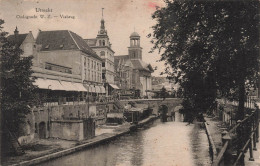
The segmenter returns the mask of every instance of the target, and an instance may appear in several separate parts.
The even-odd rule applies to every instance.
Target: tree
[[[168,97],[168,93],[165,87],[162,87],[161,91],[160,89],[160,97],[164,99],[167,97]]]
[[[258,25],[258,20],[254,18],[259,12],[259,1],[253,1],[202,1],[180,0],[172,1],[165,0],[166,6],[157,10],[152,16],[158,23],[152,27],[154,31],[152,43],[154,43],[153,51],[158,49],[161,54],[161,61],[166,61],[167,66],[165,71],[169,76],[174,78],[184,91],[183,94],[183,106],[195,116],[201,112],[206,111],[215,105],[215,101],[217,92],[223,97],[239,101],[239,110],[237,119],[242,119],[244,115],[244,108],[245,94],[247,87],[255,85],[258,68],[258,42],[259,38]]]
[[[9,43],[6,37],[8,33],[3,31],[3,27],[4,21],[0,19],[0,39],[1,47],[0,51],[1,73],[1,104],[2,124],[3,127],[3,124],[12,132],[18,133],[20,123],[23,123],[27,114],[30,113],[31,107],[36,104],[36,96],[35,91],[37,87],[33,85],[34,78],[32,76],[33,72],[31,68],[32,64],[32,57],[20,57],[23,52],[15,43]]]

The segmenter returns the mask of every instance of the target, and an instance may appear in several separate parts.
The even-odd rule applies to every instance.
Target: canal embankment
[[[140,127],[144,125],[149,123],[157,118],[156,116],[151,116],[141,121],[137,124],[124,123],[123,125],[113,126],[101,126],[96,129],[96,135],[94,138],[81,141],[69,141],[56,139],[50,138],[52,139],[47,139],[39,140],[31,144],[29,148],[25,149],[25,155],[21,156],[10,156],[2,165],[17,165],[21,166],[34,165],[57,158],[77,152],[100,144],[108,142],[116,138],[126,134],[130,132],[130,127]]]
[[[216,117],[212,117],[206,116],[204,118],[206,122],[204,122],[205,126],[206,133],[208,137],[210,149],[211,157],[212,160],[216,159],[217,156],[222,147],[222,136],[221,134],[225,129],[226,131],[225,124]]]

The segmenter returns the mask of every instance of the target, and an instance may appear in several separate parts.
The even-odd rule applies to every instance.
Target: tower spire
[[[104,18],[104,13],[103,12],[104,8],[102,8],[102,13],[101,24],[100,29],[98,33],[98,35],[107,35],[107,33],[105,29],[105,22],[103,16]]]
[[[103,12],[104,8],[102,8],[102,20],[103,18]]]
[[[16,36],[19,32],[17,26],[16,27],[14,33]]]

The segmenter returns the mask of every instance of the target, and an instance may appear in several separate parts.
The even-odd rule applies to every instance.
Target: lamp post
[[[49,132],[50,130],[50,118],[49,115],[50,117],[49,113],[50,115],[49,111],[50,113],[49,106],[50,103],[48,101],[48,109],[47,107],[48,113],[48,123],[47,128]],[[48,94],[50,90],[51,89],[49,89],[51,85],[48,85],[47,96],[48,99]],[[50,135],[50,134],[49,133],[49,135]]]

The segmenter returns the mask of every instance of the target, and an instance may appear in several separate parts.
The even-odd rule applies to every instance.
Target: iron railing
[[[249,110],[248,108],[248,113],[243,120],[238,120],[236,125],[231,129],[227,132],[228,131],[224,131],[222,134],[222,148],[219,153],[217,157],[213,162],[212,166],[227,165],[234,165],[232,166],[240,165],[244,165],[244,155],[247,151],[249,148],[249,152],[250,156],[249,160],[253,161],[254,159],[253,154],[253,150],[256,150],[256,143],[258,142],[259,136],[259,111],[258,109],[254,110]]]

